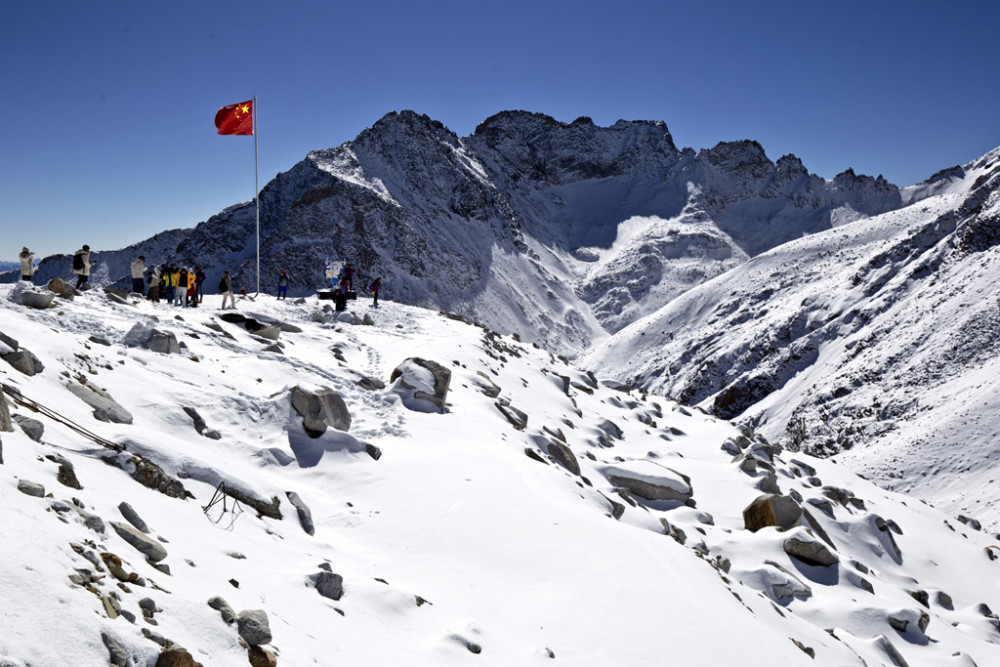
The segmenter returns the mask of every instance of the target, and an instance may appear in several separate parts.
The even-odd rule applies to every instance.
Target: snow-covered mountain
[[[664,122],[623,121],[601,128],[585,117],[567,124],[536,113],[509,110],[486,119],[471,136],[462,138],[426,116],[406,111],[390,113],[344,146],[314,152],[261,190],[262,289],[273,292],[279,270],[289,270],[295,294],[306,294],[323,285],[326,259],[350,260],[359,268],[362,283],[382,275],[384,292],[403,302],[457,312],[502,332],[514,332],[571,356],[696,285],[779,243],[901,206],[901,191],[881,178],[858,176],[848,169],[830,182],[809,173],[798,158],[789,154],[773,163],[756,141],[726,142],[707,150],[677,149]],[[150,262],[171,258],[205,270],[212,286],[225,269],[233,270],[237,284],[256,289],[256,212],[252,203],[235,205],[177,237],[175,248],[145,253]],[[125,254],[112,253],[96,284],[125,277]],[[59,257],[52,266],[57,274],[68,275],[68,260]]]
[[[859,665],[1000,665],[998,562],[1000,546],[969,517],[957,518],[875,486],[833,462],[791,452],[704,412],[604,381],[534,346],[464,322],[456,315],[386,302],[376,309],[361,300],[339,315],[317,300],[241,299],[238,311],[220,311],[214,294],[199,308],[181,309],[95,289],[45,309],[27,309],[22,285],[0,285],[0,494],[4,526],[0,549],[0,665],[192,665],[180,647],[203,665],[491,665]]]
[[[951,511],[975,511],[996,527],[1000,493],[995,484],[1000,438],[997,426],[1000,367],[1000,302],[995,294],[1000,273],[1000,149],[964,166],[941,172],[927,182],[901,192],[909,206],[779,246],[690,291],[608,341],[583,362],[623,380],[751,426],[781,445],[826,454],[844,451],[838,458],[889,488],[906,491]]]

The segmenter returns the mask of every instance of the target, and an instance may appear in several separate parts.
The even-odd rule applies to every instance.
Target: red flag
[[[219,109],[215,118],[215,123],[219,135],[253,135],[253,100],[225,106]]]

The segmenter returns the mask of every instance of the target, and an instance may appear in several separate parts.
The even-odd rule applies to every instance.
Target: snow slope
[[[0,548],[0,665],[107,665],[110,645],[122,649],[116,664],[152,667],[164,644],[177,643],[205,665],[247,665],[239,634],[207,601],[219,596],[235,611],[264,610],[272,637],[256,638],[283,665],[602,665],[723,664],[760,665],[987,665],[1000,663],[1000,633],[993,609],[1000,609],[995,539],[919,502],[875,487],[834,462],[782,451],[720,419],[635,391],[625,393],[529,344],[465,323],[457,316],[386,302],[376,309],[358,301],[340,319],[315,299],[239,301],[239,314],[285,324],[277,341],[253,335],[242,325],[224,321],[214,294],[198,309],[183,309],[90,291],[46,310],[26,309],[18,297],[24,285],[0,285],[0,357],[27,348],[45,368],[31,376],[0,362],[0,381],[13,403],[14,430],[1,433],[0,494],[4,528]],[[291,402],[293,388],[330,388],[340,396],[351,420],[312,439]],[[810,513],[783,529],[746,530],[743,512],[765,488]],[[156,567],[112,525],[128,523],[119,504],[128,503],[166,554]],[[410,358],[434,361],[451,374],[443,411],[419,391],[433,392],[433,375]],[[162,489],[184,487],[186,501],[141,484],[130,473],[144,461],[162,467]],[[143,345],[155,329],[182,342],[175,354],[155,352]],[[832,565],[813,564],[785,552],[793,538]],[[207,507],[220,481],[245,500]],[[307,533],[292,506],[289,491],[309,509],[315,534]],[[117,403],[93,406],[78,398],[97,387]],[[344,590],[337,600],[318,592],[339,574]],[[109,573],[104,554],[120,557],[125,582]],[[44,485],[44,498],[17,489],[27,481]],[[67,462],[83,488],[65,487]]]
[[[1000,181],[997,176],[1000,152],[996,151],[909,192],[917,201],[908,207],[784,244],[687,293],[610,340],[587,360],[596,368],[651,391],[660,392],[749,425],[786,446],[827,454],[848,450],[839,458],[888,488],[910,492],[953,513],[972,513],[995,527],[1000,492],[995,485],[1000,448],[996,427],[998,350],[996,334],[1000,321],[995,285],[1000,278]]]

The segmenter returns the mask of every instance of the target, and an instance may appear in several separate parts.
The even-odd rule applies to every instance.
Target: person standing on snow
[[[195,270],[196,303],[199,304],[203,302],[203,283],[205,279],[205,275],[200,267],[196,267]]]
[[[132,291],[139,294],[144,295],[145,293],[144,287],[145,257],[141,255],[134,259],[133,259],[130,266],[132,282]]]
[[[356,272],[356,270],[349,261],[347,262],[343,270],[343,283],[349,292],[352,288],[353,282],[353,278]]]
[[[180,272],[178,268],[175,264],[171,264],[166,274],[167,283],[167,299],[168,305],[176,305],[177,291],[180,279]]]
[[[286,271],[282,270],[280,273],[278,281],[278,293],[277,300],[286,300],[289,282],[289,278]]]
[[[219,284],[219,290],[223,295],[221,308],[225,310],[227,298],[230,300],[232,308],[236,309],[235,302],[235,298],[233,292],[231,276],[228,270],[224,272]]]
[[[160,268],[154,265],[146,272],[149,283],[148,294],[148,299],[153,303],[159,303],[160,286],[161,278]]]
[[[77,277],[76,289],[81,290],[87,284],[91,268],[89,245],[84,244],[82,248],[74,253],[72,266],[73,272]]]
[[[197,281],[195,272],[192,269],[188,269],[185,297],[185,307],[197,307]]]
[[[377,277],[369,286],[369,291],[373,297],[373,306],[376,307],[378,306],[378,296],[381,284],[381,277]]]
[[[19,256],[21,271],[21,280],[31,282],[35,271],[34,262],[34,255],[27,247],[23,247]]]

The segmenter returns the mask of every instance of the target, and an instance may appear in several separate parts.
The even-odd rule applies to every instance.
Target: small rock
[[[791,536],[783,542],[783,549],[787,554],[811,565],[828,566],[838,563],[839,559],[826,545],[821,542],[803,538],[798,536]]]
[[[208,605],[219,612],[223,619],[227,624],[231,624],[237,620],[237,616],[235,612],[222,597],[216,596],[208,600]]]
[[[118,642],[105,632],[101,633],[102,640],[109,654],[109,664],[115,667],[126,667],[129,662],[129,658],[128,654],[125,650]]]
[[[20,294],[22,304],[28,307],[38,309],[45,309],[50,307],[56,295],[54,292],[47,290],[25,290]]]
[[[238,631],[239,635],[249,644],[254,645],[270,644],[272,637],[269,627],[269,622],[266,612],[262,610],[243,610],[237,615]]]
[[[83,488],[77,478],[72,463],[64,459],[60,462],[57,474],[57,481],[65,486],[79,490]]]
[[[446,407],[446,401],[451,379],[451,371],[437,362],[414,357],[405,360],[393,370],[390,376],[390,382],[397,383],[395,388],[403,400],[403,404],[409,409],[417,411],[439,410],[443,412]]]
[[[124,570],[120,557],[110,552],[102,552],[100,556],[108,570],[113,576],[123,582],[128,582],[132,578],[129,573]]]
[[[43,371],[44,367],[34,354],[23,348],[21,348],[16,351],[2,357],[7,363],[26,376],[33,376]]]
[[[277,660],[273,653],[263,647],[255,645],[251,645],[248,650],[248,656],[251,667],[277,667]]]
[[[142,520],[131,506],[126,502],[121,502],[118,507],[123,517],[137,529],[144,533],[149,533],[150,531],[146,523]]]
[[[528,415],[524,412],[510,405],[498,401],[494,405],[516,430],[524,430],[528,422]]]
[[[780,529],[788,529],[798,524],[802,516],[802,509],[793,499],[787,496],[772,494],[765,494],[756,498],[753,502],[744,509],[743,513],[745,528],[753,532],[769,526],[774,526]]]
[[[45,496],[45,490],[43,485],[38,483],[23,479],[18,481],[17,489],[27,495],[41,498]]]
[[[153,565],[166,558],[167,552],[165,548],[157,541],[140,532],[128,524],[112,521],[110,523],[120,537],[146,556],[148,561]]]
[[[384,382],[377,378],[369,376],[364,376],[358,380],[356,384],[363,389],[370,391],[375,391],[385,389],[386,386]]]
[[[1,390],[0,392],[0,431],[9,432],[13,432],[13,425],[6,397]]]
[[[180,346],[176,337],[172,332],[159,330],[154,329],[146,345],[147,349],[154,352],[165,354],[176,354],[180,353]]]
[[[285,492],[290,503],[296,508],[300,524],[304,531],[309,535],[314,535],[315,529],[310,509],[295,492]]]
[[[581,468],[575,456],[569,446],[560,442],[549,441],[547,447],[549,455],[551,456],[570,472],[575,475],[581,475]]]
[[[308,391],[297,386],[291,389],[291,402],[293,407],[303,420],[303,426],[308,434],[314,437],[319,437],[329,427],[342,431],[348,431],[351,424],[351,416],[348,410],[346,403],[339,393],[329,388],[314,392]]]
[[[44,432],[44,425],[41,421],[20,415],[13,415],[12,420],[16,422],[23,432],[30,438],[36,442],[41,442]]]
[[[166,649],[160,653],[154,667],[201,667],[200,663],[197,663],[188,651],[182,648],[176,647]]]
[[[315,586],[320,595],[336,601],[340,600],[344,594],[343,583],[343,578],[341,575],[325,571],[320,571],[315,577]]]

